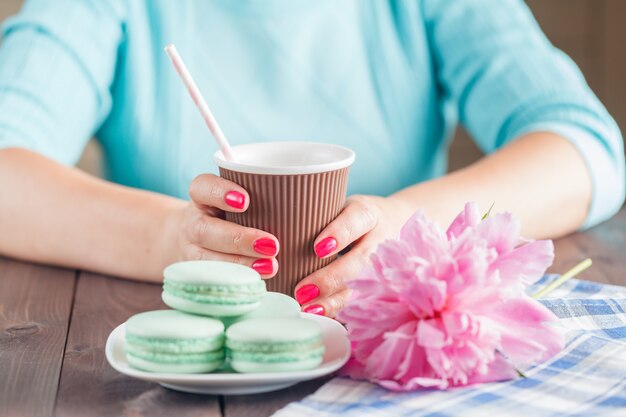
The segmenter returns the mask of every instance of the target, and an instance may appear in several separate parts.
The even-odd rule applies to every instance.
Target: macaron
[[[243,373],[285,372],[306,370],[314,368],[321,364],[325,350],[322,340],[320,327],[314,322],[306,318],[260,318],[242,321],[234,324],[226,330],[226,340],[227,354],[230,358],[230,365],[234,371]]]
[[[219,317],[239,316],[258,308],[266,292],[265,283],[257,272],[251,268],[239,264],[217,261],[187,261],[173,264],[165,268],[162,298],[165,304],[175,309],[190,313]]]
[[[197,373],[210,372],[221,366],[224,360],[224,326],[219,320],[188,314],[173,310],[158,310],[138,314],[133,316],[127,321],[125,331],[125,354],[130,365],[141,370],[153,372],[182,373]]]
[[[274,292],[267,292],[260,302],[259,307],[241,316],[231,317],[220,317],[226,328],[237,322],[258,318],[300,317],[301,309],[297,301],[293,298],[285,294]]]

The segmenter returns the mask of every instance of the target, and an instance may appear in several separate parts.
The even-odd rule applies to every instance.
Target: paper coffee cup
[[[242,186],[250,196],[249,208],[243,213],[226,213],[226,219],[238,224],[263,230],[276,236],[280,244],[280,251],[277,257],[279,265],[278,273],[266,282],[268,290],[293,295],[294,288],[301,279],[332,262],[336,256],[320,259],[314,254],[314,239],[341,211],[345,203],[349,169],[355,158],[353,150],[337,145],[306,142],[266,142],[241,145],[232,148],[236,162],[226,161],[220,151],[215,153],[214,160],[219,168],[221,176]]]

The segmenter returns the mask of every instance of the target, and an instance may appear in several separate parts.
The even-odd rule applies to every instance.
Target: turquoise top
[[[0,56],[0,147],[17,146],[29,148],[68,165],[76,162],[90,136],[97,135],[106,153],[106,176],[116,182],[186,198],[189,182],[200,172],[217,172],[211,157],[217,147],[162,48],[168,43],[175,43],[231,144],[283,140],[304,140],[337,143],[354,149],[357,157],[351,173],[349,192],[383,195],[446,173],[446,150],[458,121],[464,125],[484,152],[492,152],[524,133],[537,130],[559,133],[580,149],[593,177],[593,201],[586,227],[607,218],[620,208],[624,198],[624,159],[622,138],[615,123],[590,90],[573,61],[549,44],[522,0],[283,0],[28,0],[20,14],[6,22]]]

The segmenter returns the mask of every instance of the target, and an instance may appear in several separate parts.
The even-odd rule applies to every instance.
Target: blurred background
[[[591,87],[616,120],[622,131],[626,131],[626,63],[626,26],[623,21],[626,17],[626,0],[527,0],[542,28],[553,43],[574,59],[585,75]],[[480,157],[481,152],[461,129],[457,134],[450,149],[450,170],[455,170],[471,163]],[[78,165],[83,169],[97,175],[101,172],[101,152],[96,141],[91,141]],[[0,22],[18,11],[23,0],[0,0]]]

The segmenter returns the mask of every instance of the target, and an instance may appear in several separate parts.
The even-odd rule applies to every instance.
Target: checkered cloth
[[[560,354],[545,363],[525,371],[527,377],[506,382],[490,383],[464,388],[456,388],[445,391],[425,390],[409,393],[391,392],[370,383],[342,378],[335,378],[302,401],[288,405],[274,415],[282,417],[369,416],[427,416],[434,417],[515,416],[532,417],[555,416],[626,416],[626,287],[603,285],[585,281],[571,280],[541,301],[558,316],[566,334],[566,347]],[[528,290],[530,295],[559,276],[548,275]]]

